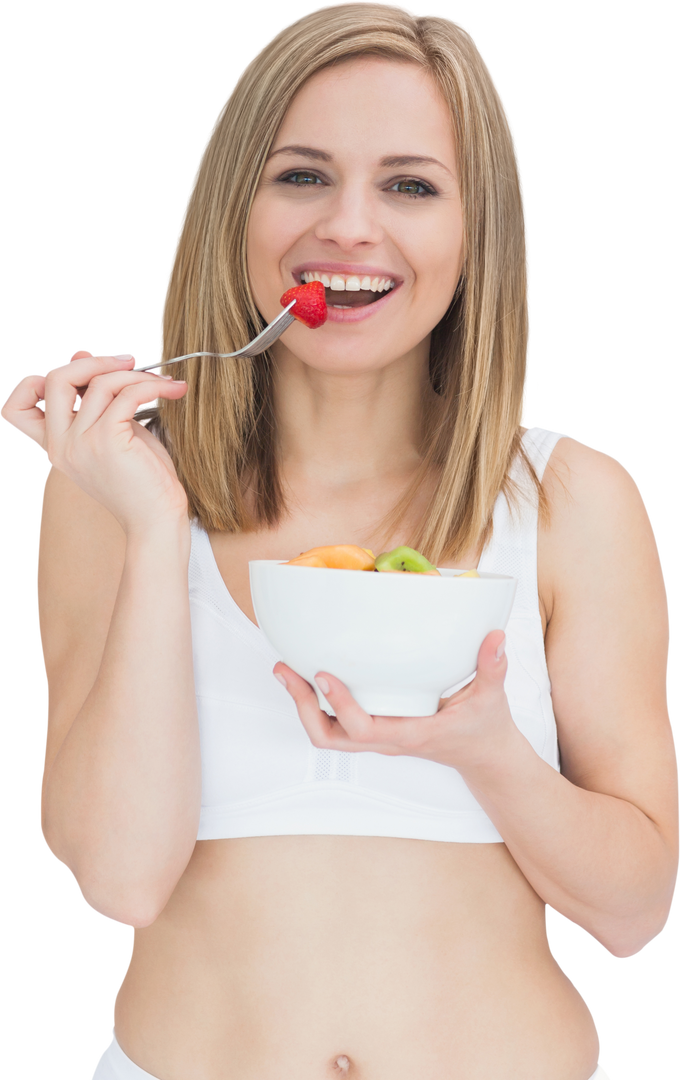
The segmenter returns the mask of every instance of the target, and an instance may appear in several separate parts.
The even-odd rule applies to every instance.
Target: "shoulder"
[[[609,456],[568,437],[562,437],[557,442],[547,465],[543,479],[544,489],[550,510],[558,514],[567,506],[576,504],[585,508],[594,503],[599,505],[603,497],[616,503],[622,500],[626,503],[640,501],[639,492],[631,476],[619,462]]]
[[[557,442],[543,476],[543,483],[547,512],[539,528],[539,590],[549,619],[557,598],[568,593],[575,595],[588,588],[600,591],[608,582],[621,581],[629,574],[654,577],[656,590],[660,573],[654,538],[640,493],[633,479],[623,466],[613,458],[564,436]]]

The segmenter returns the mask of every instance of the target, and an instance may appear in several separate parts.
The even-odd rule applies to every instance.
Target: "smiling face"
[[[463,224],[453,132],[449,113],[430,76],[416,65],[369,57],[348,61],[314,75],[295,97],[278,132],[254,199],[248,229],[247,253],[250,283],[259,310],[269,323],[280,311],[279,297],[288,288],[310,280],[322,280],[329,309],[328,322],[313,331],[296,322],[274,348],[279,357],[289,352],[316,370],[344,373],[376,370],[410,353],[427,358],[430,332],[448,309],[462,270]]]

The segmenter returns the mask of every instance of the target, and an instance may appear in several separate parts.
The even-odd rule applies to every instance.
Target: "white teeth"
[[[334,291],[362,291],[382,292],[395,287],[395,280],[385,277],[376,277],[352,275],[328,274],[321,271],[301,271],[300,279],[303,284],[314,281],[320,281],[326,289]]]

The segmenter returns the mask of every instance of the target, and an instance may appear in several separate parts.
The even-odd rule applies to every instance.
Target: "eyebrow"
[[[452,176],[450,170],[441,162],[433,157],[418,155],[391,155],[381,159],[379,163],[380,167],[405,167],[426,164],[433,164],[443,169]],[[332,155],[319,149],[300,145],[289,145],[278,149],[269,155],[270,158],[283,154],[295,155],[318,161],[332,162]]]

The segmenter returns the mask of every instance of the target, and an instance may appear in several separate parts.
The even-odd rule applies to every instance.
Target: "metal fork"
[[[176,363],[191,358],[205,356],[223,358],[230,358],[242,356],[253,357],[259,355],[272,345],[294,321],[294,317],[290,312],[296,302],[295,298],[281,311],[277,317],[260,332],[249,344],[237,351],[227,354],[221,354],[210,352],[197,352],[142,367],[137,367],[132,370],[142,372]]]

